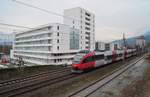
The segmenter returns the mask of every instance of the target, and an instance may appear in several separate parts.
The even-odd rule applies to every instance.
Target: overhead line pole
[[[124,47],[126,48],[127,45],[126,44],[125,34],[123,32],[123,39]]]

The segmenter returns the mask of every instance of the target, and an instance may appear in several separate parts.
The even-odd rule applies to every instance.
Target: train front
[[[85,55],[85,53],[79,53],[75,55],[73,60],[71,72],[74,73],[79,73],[84,72],[79,68],[82,66],[81,62],[83,58]]]

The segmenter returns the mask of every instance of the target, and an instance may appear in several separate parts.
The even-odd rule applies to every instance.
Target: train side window
[[[95,55],[95,60],[97,60],[104,59],[104,55]]]
[[[83,63],[86,63],[94,61],[94,57],[89,57],[84,60],[83,59]]]
[[[112,59],[112,55],[105,56],[107,57],[107,61],[108,60]]]
[[[122,57],[122,54],[119,54],[119,57]]]

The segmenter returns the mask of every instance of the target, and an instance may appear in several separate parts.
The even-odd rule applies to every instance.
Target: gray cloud
[[[149,23],[150,17],[150,1],[148,0],[20,0],[37,6],[39,6],[48,10],[63,14],[63,10],[69,8],[80,6],[94,13],[95,13],[96,19],[96,40],[109,40],[118,39],[122,37],[122,32],[126,33],[126,36],[129,37],[136,35],[138,35],[142,32],[146,31],[150,29],[150,21]],[[8,23],[16,24],[20,25],[29,26],[36,26],[45,24],[53,22],[58,22],[62,23],[62,17],[57,16],[53,15],[30,8],[20,5],[17,4],[13,2],[9,1],[10,2],[4,5],[7,7],[3,7],[3,9],[0,8],[0,16],[2,20]],[[5,2],[8,0],[4,0]]]

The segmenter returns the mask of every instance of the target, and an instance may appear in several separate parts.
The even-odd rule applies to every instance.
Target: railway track
[[[58,68],[57,70],[53,70],[49,72],[45,72],[38,74],[33,75],[26,77],[12,80],[3,82],[0,83],[0,97],[14,97],[18,96],[20,97],[20,95],[28,93],[35,90],[39,89],[43,87],[52,85],[57,84],[59,83],[78,76],[80,75],[72,74],[71,73],[69,68],[66,69],[58,71]],[[82,91],[83,90],[80,90],[75,93],[69,96],[71,97],[73,96],[77,97],[79,96],[74,96],[78,93]],[[84,90],[85,89],[87,88],[82,89]],[[93,84],[94,86],[94,83]]]
[[[26,92],[32,91],[39,88],[49,85],[56,83],[60,81],[65,80],[74,76],[75,75],[71,75],[70,70],[68,67],[67,69],[64,69],[59,71],[57,70],[59,69],[48,72],[45,72],[38,74],[22,78],[16,79],[15,79],[8,81],[1,82],[0,91],[0,97],[12,97],[23,94],[24,93],[28,93]]]
[[[107,84],[120,75],[126,71],[130,68],[132,67],[146,56],[146,55],[138,59],[134,62],[128,65],[119,67],[119,68],[103,76],[99,79],[85,87],[76,91],[68,96],[69,97],[87,97],[94,93],[96,91],[101,88],[105,85]]]
[[[30,80],[34,78],[36,79],[37,78],[51,74],[53,74],[61,72],[71,70],[68,68],[64,68],[66,69],[61,70],[63,69],[52,70],[47,72],[44,72],[32,75],[25,77],[18,78],[9,80],[3,81],[0,82],[0,89],[5,86],[13,84],[22,82]]]

